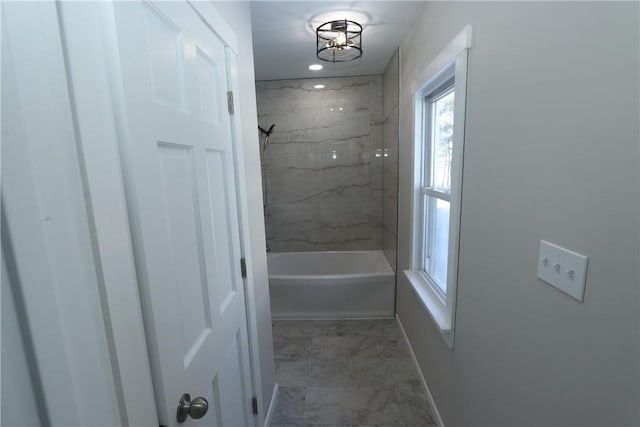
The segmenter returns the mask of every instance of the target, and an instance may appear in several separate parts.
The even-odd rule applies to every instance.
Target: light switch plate
[[[548,242],[541,240],[538,261],[537,276],[542,280],[553,286],[581,302],[584,300],[584,294],[588,262],[588,257],[574,252]]]

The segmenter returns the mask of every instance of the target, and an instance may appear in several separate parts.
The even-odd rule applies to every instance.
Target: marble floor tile
[[[392,425],[416,427],[432,427],[437,424],[427,401],[418,396],[408,387],[388,388],[352,388],[308,388],[305,402],[304,417],[305,424],[318,425],[343,424],[378,425]]]
[[[274,347],[276,354],[276,379],[281,391],[271,427],[408,427],[435,426],[436,422],[416,367],[400,330],[395,320],[330,320],[326,321],[273,321]]]
[[[394,374],[394,360],[384,359],[370,359],[354,358],[349,360],[349,380],[348,385],[352,387],[390,387],[394,385],[396,381]]]
[[[315,321],[299,320],[277,320],[279,321],[272,321],[273,335],[274,340],[278,340],[288,338],[300,337],[302,338],[320,335],[326,326],[333,323],[330,321],[327,322],[323,321],[319,322]]]
[[[363,421],[373,424],[397,424],[417,427],[437,426],[435,418],[427,400],[422,396],[414,392],[413,388],[406,386],[397,386],[393,388],[377,389],[371,390],[371,395],[369,403],[369,408]],[[305,408],[305,418],[306,416],[306,406]]]
[[[390,359],[391,369],[392,375],[394,383],[407,382],[413,380],[418,381],[421,388],[422,386],[419,380],[419,374],[414,362],[413,359],[407,358],[403,358],[401,359]]]
[[[368,410],[368,404],[371,399],[371,394],[365,389],[360,388],[330,387],[325,388],[315,387],[308,388],[305,402],[304,419],[305,423],[310,424],[348,424],[359,423],[365,420]]]
[[[409,357],[409,351],[402,339],[393,337],[365,336],[353,335],[355,336],[319,336],[312,339],[311,347],[309,351],[310,356],[316,358],[345,358],[349,357],[364,358],[396,358]]]
[[[357,351],[363,338],[359,336],[319,336],[313,338],[309,353],[311,357],[320,359],[341,358],[353,357],[351,355]]]
[[[277,359],[301,359],[307,357],[309,349],[311,345],[312,338],[308,337],[282,337],[282,338],[274,340],[274,357]]]
[[[415,394],[419,397],[427,401],[428,397],[427,396],[426,390],[421,379],[419,378],[414,378],[404,382],[404,386],[410,388],[413,392]]]
[[[351,364],[349,360],[341,359],[309,359],[307,383],[309,386],[322,387],[337,387],[349,385],[352,377],[351,368]]]
[[[360,346],[356,351],[351,354],[352,357],[371,358],[383,358],[387,359],[392,358],[400,358],[411,357],[407,345],[402,338],[388,337],[368,336],[362,339]]]
[[[324,329],[321,335],[350,336],[376,336],[394,338],[403,338],[395,319],[381,319],[379,320],[337,320],[330,326]]]
[[[301,425],[304,420],[304,411],[306,388],[302,387],[280,387],[278,393],[278,404],[273,414],[272,422],[272,426],[277,425]]]
[[[276,380],[280,386],[291,387],[303,387],[307,385],[308,381],[309,361],[306,359],[298,360],[276,359],[275,362],[275,366]]]

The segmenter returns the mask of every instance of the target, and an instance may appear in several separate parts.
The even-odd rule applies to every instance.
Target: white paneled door
[[[240,250],[231,126],[227,104],[228,76],[225,44],[212,24],[204,20],[188,2],[115,2],[113,7],[117,42],[115,78],[119,131],[138,276],[141,285],[146,332],[151,356],[156,399],[161,425],[177,426],[176,408],[183,393],[206,398],[210,407],[202,419],[187,418],[183,425],[246,427],[254,424],[251,408],[251,384],[244,294],[240,265]]]

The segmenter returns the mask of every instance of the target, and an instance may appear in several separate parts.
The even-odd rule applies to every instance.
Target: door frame
[[[118,141],[115,109],[121,108],[112,92],[116,84],[118,61],[113,4],[100,2],[57,3],[67,71],[67,78],[80,154],[79,160],[86,172],[85,195],[88,209],[94,221],[95,257],[100,263],[108,325],[113,335],[112,358],[117,361],[118,371],[113,374],[120,386],[116,388],[122,413],[129,425],[158,425],[155,399],[145,399],[140,396],[153,396],[152,378],[149,356],[145,345],[143,357],[131,357],[131,348],[137,343],[146,343],[141,302],[133,254],[133,247],[124,188],[124,178]],[[236,113],[230,116],[236,179],[241,251],[249,270],[252,264],[250,248],[247,198],[240,115]],[[200,17],[225,43],[229,80],[226,87],[238,98],[237,66],[238,43],[236,35],[210,2],[189,2]],[[259,362],[256,311],[253,284],[250,273],[243,280],[248,331],[252,390],[262,408],[260,363]],[[265,421],[254,416],[254,423],[259,426]]]

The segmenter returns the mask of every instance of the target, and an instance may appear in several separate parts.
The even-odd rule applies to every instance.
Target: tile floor
[[[278,401],[271,423],[271,427],[336,427],[395,426],[417,427],[437,425],[415,366],[396,320],[364,320],[306,321],[283,320],[273,322],[276,379],[280,386]]]

